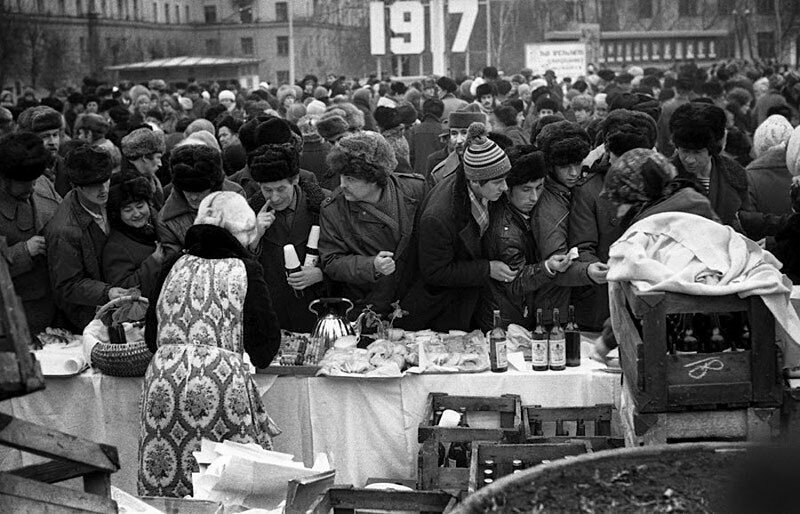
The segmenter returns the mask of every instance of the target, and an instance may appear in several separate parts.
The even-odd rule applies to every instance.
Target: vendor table
[[[562,406],[584,406],[613,403],[620,393],[620,375],[604,372],[599,364],[584,359],[581,367],[555,372],[522,372],[511,370],[505,373],[418,375],[387,379],[255,376],[255,380],[269,413],[284,432],[275,439],[275,450],[293,454],[310,465],[315,452],[326,452],[337,472],[336,482],[363,485],[369,477],[395,478],[415,478],[417,470],[417,426],[421,422],[429,391],[463,395],[497,396],[510,393],[521,395],[523,405]],[[90,370],[76,377],[48,379],[46,390],[0,403],[0,411],[80,437],[117,446],[122,469],[112,476],[112,484],[130,493],[136,494],[137,459],[142,379],[110,377]],[[0,469],[8,469],[33,462],[33,457],[0,447]]]

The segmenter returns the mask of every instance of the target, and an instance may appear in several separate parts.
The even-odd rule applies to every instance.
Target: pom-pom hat
[[[467,138],[468,144],[463,156],[463,164],[466,178],[471,181],[482,181],[498,179],[507,175],[511,168],[510,162],[504,151],[495,143],[488,138],[488,133],[484,124],[476,122],[469,126]]]

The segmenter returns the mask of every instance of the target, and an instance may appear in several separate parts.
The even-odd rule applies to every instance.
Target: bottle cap
[[[300,262],[294,247],[292,244],[286,244],[283,249],[284,254],[285,268],[290,270],[298,268],[301,266]]]
[[[307,247],[315,249],[319,248],[318,247],[318,243],[320,235],[320,227],[317,225],[312,225],[309,234],[307,243]]]

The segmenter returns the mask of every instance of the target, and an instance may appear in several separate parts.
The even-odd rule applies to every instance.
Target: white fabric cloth
[[[693,214],[667,212],[650,216],[634,224],[610,247],[608,263],[609,267],[610,296],[621,286],[617,282],[630,282],[641,291],[667,291],[699,296],[719,296],[735,294],[742,298],[759,295],[789,337],[783,346],[785,366],[792,367],[800,362],[800,319],[790,304],[791,282],[779,270],[782,265],[772,254],[760,248],[758,244],[736,232],[732,228]]]

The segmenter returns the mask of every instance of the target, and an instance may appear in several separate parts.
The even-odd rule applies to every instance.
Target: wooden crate
[[[569,442],[521,444],[504,444],[493,442],[477,441],[472,443],[472,455],[471,460],[468,491],[472,493],[482,487],[483,463],[487,460],[493,460],[495,464],[494,471],[494,480],[513,473],[512,461],[516,459],[522,460],[524,469],[541,464],[544,461],[549,461],[591,452],[587,442],[576,440]]]
[[[519,395],[504,395],[500,397],[477,397],[449,395],[444,393],[430,393],[423,420],[418,429],[418,440],[421,444],[419,460],[418,490],[467,490],[469,476],[469,468],[438,468],[438,451],[439,443],[486,441],[521,442],[524,437],[521,402]],[[449,428],[434,426],[433,421],[435,413],[439,408],[456,410],[465,408],[467,413],[474,412],[498,412],[500,417],[500,426],[496,428],[460,427]]]
[[[45,388],[45,382],[39,364],[35,359],[29,347],[31,340],[23,305],[20,299],[16,294],[4,254],[6,250],[4,237],[0,242],[0,401],[34,392]]]
[[[638,412],[633,401],[634,396],[630,387],[623,385],[620,409],[621,424],[626,446],[640,446],[695,441],[768,441],[776,437],[780,431],[780,408],[755,407],[721,410],[696,410],[677,412],[645,413]]]
[[[329,489],[314,503],[309,511],[314,514],[326,514],[332,511],[338,514],[353,513],[357,510],[370,509],[378,509],[382,511],[446,512],[452,510],[457,501],[454,496],[442,491],[397,491],[370,489],[359,489],[352,486],[337,486]]]
[[[721,407],[776,407],[782,403],[782,395],[778,362],[778,351],[775,341],[775,323],[772,315],[759,297],[741,299],[734,295],[715,297],[696,297],[682,294],[658,292],[641,292],[629,284],[623,284],[627,305],[634,317],[641,321],[641,333],[617,333],[621,365],[626,382],[632,385],[633,400],[639,414],[695,409],[710,410]],[[668,355],[666,315],[671,314],[694,313],[725,313],[747,311],[750,324],[751,350],[675,355]]]
[[[611,434],[611,424],[614,408],[611,404],[584,407],[546,408],[537,405],[535,406],[523,406],[523,424],[526,442],[557,442],[561,440],[586,438],[600,440],[610,438]],[[552,427],[552,436],[549,432]]]

